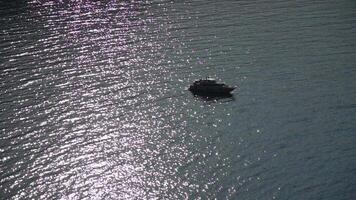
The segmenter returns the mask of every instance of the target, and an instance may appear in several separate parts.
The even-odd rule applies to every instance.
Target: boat
[[[234,90],[237,87],[232,87],[228,86],[225,84],[221,83],[217,83],[216,80],[207,78],[205,79],[201,79],[194,82],[192,83],[194,84],[190,85],[189,90],[194,94],[208,96],[230,96],[231,94],[230,92]]]

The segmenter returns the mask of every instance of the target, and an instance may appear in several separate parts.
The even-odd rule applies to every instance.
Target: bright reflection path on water
[[[30,75],[36,78],[18,87],[25,90],[30,85],[35,85],[27,107],[23,107],[13,114],[17,117],[23,116],[28,118],[28,122],[17,122],[23,125],[12,131],[13,137],[25,133],[18,141],[25,144],[16,146],[17,150],[30,161],[24,164],[22,160],[17,160],[13,171],[21,170],[21,174],[6,177],[6,181],[10,188],[18,188],[6,192],[6,196],[13,196],[17,199],[27,198],[56,199],[127,199],[180,198],[186,196],[189,190],[194,190],[196,186],[175,175],[183,160],[188,157],[189,151],[182,141],[189,137],[186,133],[182,110],[173,97],[182,94],[166,94],[173,78],[171,67],[178,64],[171,60],[176,53],[173,49],[182,44],[170,35],[169,29],[173,28],[170,20],[158,3],[109,1],[103,2],[98,1],[78,3],[62,3],[55,1],[34,1],[28,5],[31,25],[25,28],[37,30],[36,41],[26,40],[32,44],[24,51],[30,55],[28,60],[37,59],[38,64],[32,61],[27,65]]]

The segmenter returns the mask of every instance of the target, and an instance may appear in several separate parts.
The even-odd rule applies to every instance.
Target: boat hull
[[[235,89],[234,87],[230,87],[212,86],[190,86],[189,90],[194,94],[209,96],[227,96],[232,95],[229,93]]]

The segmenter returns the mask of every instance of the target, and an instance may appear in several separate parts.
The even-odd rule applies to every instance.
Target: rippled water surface
[[[117,1],[45,1],[0,1],[0,199],[260,199],[356,199],[356,3],[352,1]],[[193,96],[187,89],[190,83],[208,75],[228,84],[238,86],[231,98],[209,99]]]

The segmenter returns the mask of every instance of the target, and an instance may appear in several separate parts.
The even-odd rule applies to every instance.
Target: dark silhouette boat
[[[206,96],[231,96],[231,94],[230,92],[234,90],[237,87],[232,87],[228,86],[225,84],[221,83],[217,83],[216,80],[210,79],[206,78],[208,79],[201,79],[194,82],[192,83],[194,84],[190,85],[189,90],[194,94]]]

